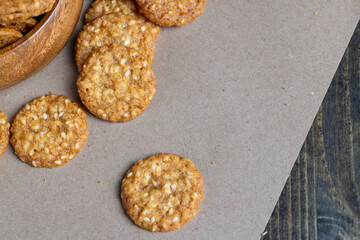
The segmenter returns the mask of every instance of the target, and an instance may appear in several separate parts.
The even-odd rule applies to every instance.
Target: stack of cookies
[[[83,28],[78,37],[76,45],[76,62],[80,75],[77,82],[80,96],[83,103],[92,114],[104,120],[115,122],[123,122],[133,119],[143,112],[150,103],[156,91],[156,85],[152,65],[154,57],[155,45],[155,41],[160,31],[160,27],[152,23],[139,13],[136,4],[130,0],[122,1],[96,0],[86,14],[85,20],[87,23]]]
[[[80,75],[77,81],[79,94],[83,103],[92,114],[104,120],[115,122],[123,122],[131,120],[140,115],[150,103],[156,91],[156,85],[152,65],[154,59],[155,41],[161,29],[157,24],[165,26],[178,25],[184,25],[194,20],[203,10],[205,0],[189,0],[166,1],[136,0],[95,0],[85,16],[85,25],[78,36],[76,46],[76,62]]]
[[[51,10],[54,4],[55,0],[0,0],[0,48],[6,47],[21,38],[28,32],[37,24],[37,20],[35,18]]]

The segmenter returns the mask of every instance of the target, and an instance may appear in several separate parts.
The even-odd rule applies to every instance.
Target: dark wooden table
[[[276,239],[287,240],[300,239],[341,240],[360,239],[360,20],[348,46],[321,106],[304,143],[294,166],[264,232],[264,240]]]

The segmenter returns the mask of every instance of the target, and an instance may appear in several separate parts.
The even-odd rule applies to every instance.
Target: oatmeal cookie
[[[10,125],[8,122],[8,120],[5,114],[0,110],[0,157],[2,156],[9,142],[10,130],[9,132],[10,126]]]
[[[136,0],[140,8],[140,12],[144,14],[148,19],[157,24],[163,26],[170,26],[174,25],[179,26],[185,25],[191,22],[197,18],[203,11],[206,0],[151,0]]]
[[[156,91],[156,85],[153,71],[149,65],[147,58],[143,56],[137,50],[116,45],[101,47],[88,58],[77,81],[79,94],[83,103],[90,112],[101,119],[114,122],[122,122],[132,120],[143,112],[150,103]]]
[[[127,47],[132,48],[147,58],[150,65],[152,64],[155,50],[155,37],[147,25],[141,19],[120,13],[111,13],[98,18],[89,24],[84,26],[83,30],[78,35],[76,46],[76,53],[75,57],[78,69],[81,70],[86,60],[91,54],[93,51],[102,46],[114,44],[118,44]]]
[[[135,223],[142,228],[152,231],[171,231],[180,228],[196,215],[200,207],[204,193],[204,182],[199,171],[191,161],[174,154],[159,153],[146,159],[137,161],[134,166],[130,168],[123,179],[121,187],[121,196],[122,204],[126,212]]]
[[[23,161],[35,167],[41,167],[56,168],[70,161],[78,154],[85,144],[87,137],[87,124],[86,115],[82,109],[75,103],[65,96],[61,96],[50,94],[36,99],[24,105],[13,121],[11,127],[11,135],[10,142],[19,158]]]

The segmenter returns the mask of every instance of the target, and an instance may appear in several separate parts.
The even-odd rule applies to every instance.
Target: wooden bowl
[[[55,58],[65,45],[73,32],[79,19],[82,7],[83,0],[56,0],[53,9],[45,15],[35,27],[21,39],[14,43],[0,50],[0,90],[16,84],[30,77],[42,69]]]

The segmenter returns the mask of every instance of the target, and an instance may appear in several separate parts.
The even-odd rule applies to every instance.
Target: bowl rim
[[[36,36],[38,32],[42,30],[43,27],[47,24],[49,20],[55,13],[55,11],[58,7],[59,3],[61,0],[55,0],[53,8],[48,12],[47,12],[41,20],[36,25],[33,29],[32,29],[25,35],[20,39],[17,41],[1,49],[0,50],[0,54],[6,53],[20,46],[28,40],[29,40]]]

